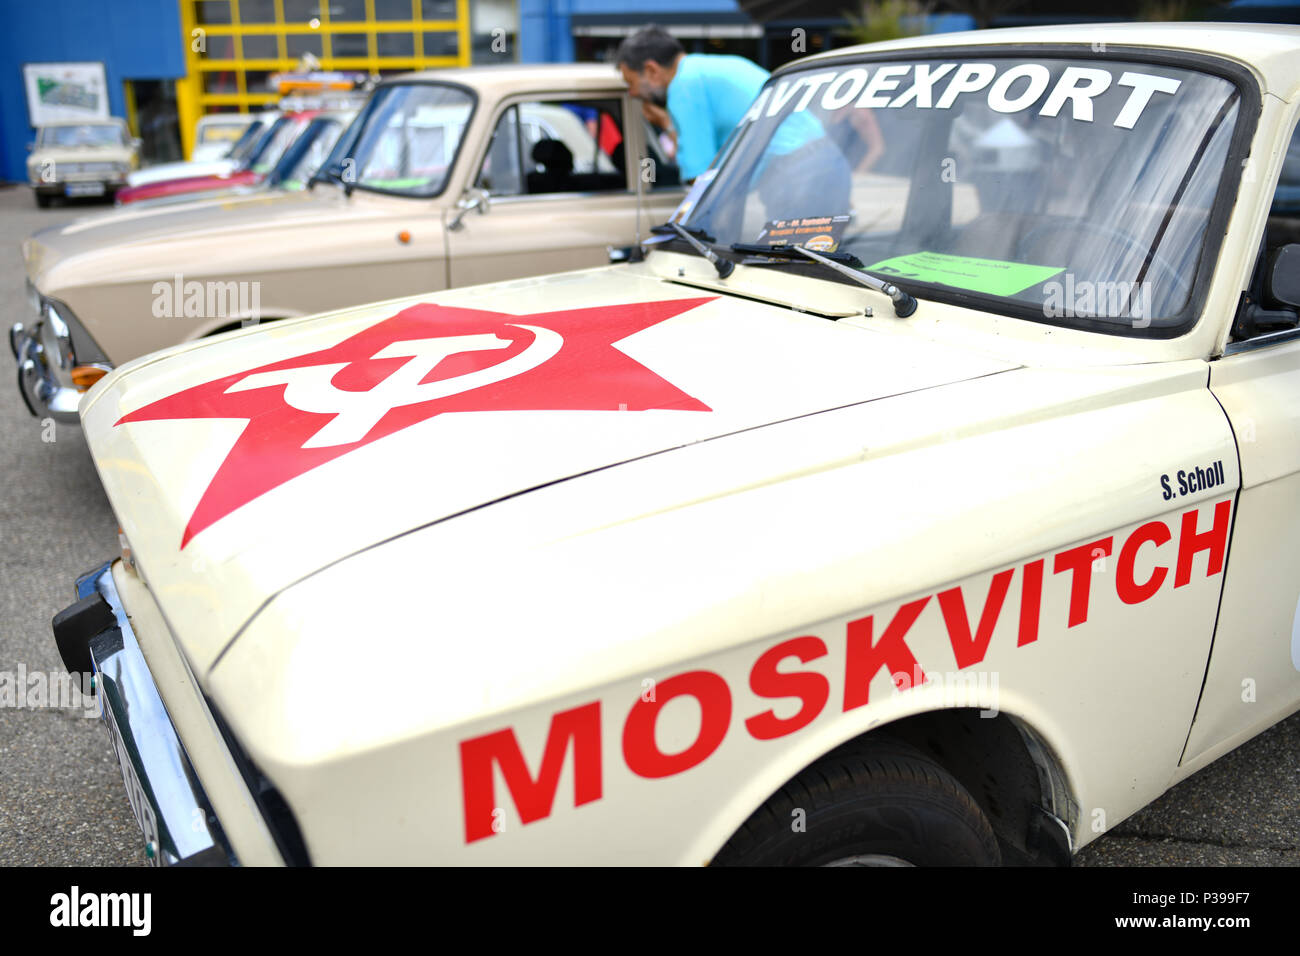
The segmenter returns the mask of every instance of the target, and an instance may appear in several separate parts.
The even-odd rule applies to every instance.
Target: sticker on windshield
[[[739,122],[743,124],[779,114],[790,103],[794,113],[805,111],[816,102],[822,111],[834,112],[848,107],[868,109],[909,107],[946,110],[974,95],[982,100],[997,113],[1033,112],[1053,118],[1064,113],[1077,122],[1094,122],[1094,101],[1113,88],[1109,102],[1119,103],[1115,94],[1122,94],[1123,102],[1111,115],[1109,103],[1103,120],[1118,128],[1133,129],[1154,98],[1175,95],[1183,81],[1170,77],[1124,69],[1114,70],[1097,66],[1066,66],[1053,81],[1052,69],[1042,63],[997,64],[990,62],[883,64],[870,71],[863,65],[839,71],[825,71],[782,80],[765,87]]]
[[[815,252],[832,252],[836,250],[850,217],[845,215],[768,220],[755,242],[769,246],[786,245],[802,245]]]
[[[881,275],[945,285],[964,290],[1006,297],[1013,296],[1062,272],[1064,268],[952,255],[925,251],[888,258],[866,267],[867,271]]]

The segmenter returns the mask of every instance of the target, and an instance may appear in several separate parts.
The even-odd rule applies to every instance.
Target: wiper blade
[[[798,247],[782,243],[771,245],[756,243],[733,243],[730,247],[733,251],[750,254],[790,260],[801,261],[806,258],[800,252]],[[828,252],[822,254],[828,259],[860,270],[864,265],[858,257],[850,253]]]
[[[715,268],[720,278],[727,278],[734,270],[735,264],[729,260],[723,259],[716,254],[713,250],[693,234],[702,231],[698,230],[691,231],[677,223],[668,223],[667,225],[689,243],[697,252],[708,260]]]
[[[738,251],[758,251],[778,255],[784,255],[792,252],[822,264],[860,284],[886,295],[892,300],[896,317],[905,318],[914,313],[917,307],[917,299],[893,284],[860,270],[861,262],[854,257],[841,254],[830,254],[817,253],[799,245],[794,245],[774,247],[770,250],[763,247],[751,247],[747,244],[734,244],[731,249]],[[840,260],[847,258],[852,258],[858,268],[852,268]]]

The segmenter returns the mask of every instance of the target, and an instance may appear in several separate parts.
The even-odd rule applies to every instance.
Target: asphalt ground
[[[8,373],[0,378],[0,672],[57,673],[62,670],[49,625],[52,615],[72,602],[74,578],[117,554],[116,523],[96,476],[79,427],[46,427],[29,414],[13,384],[14,364],[6,346],[0,364]],[[79,710],[51,707],[32,709],[0,706],[0,865],[133,865],[143,862],[143,840],[133,818],[106,729]],[[1075,865],[1196,867],[1233,865],[1300,866],[1300,716],[1296,714],[1190,778],[1083,850]],[[34,231],[103,209],[88,200],[39,211],[26,187],[0,188],[0,317],[5,328],[27,315],[20,242]]]

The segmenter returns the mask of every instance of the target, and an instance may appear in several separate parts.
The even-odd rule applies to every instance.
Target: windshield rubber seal
[[[1107,43],[1104,52],[1094,51],[1090,43],[1046,43],[1042,44],[921,46],[872,54],[848,53],[795,61],[773,71],[764,88],[792,74],[828,67],[886,62],[930,60],[956,56],[965,59],[1027,59],[1035,57],[1085,58],[1096,61],[1118,61],[1188,69],[1222,78],[1234,86],[1238,97],[1238,115],[1196,263],[1196,278],[1183,309],[1174,315],[1162,317],[1163,325],[1152,324],[1144,328],[1101,319],[1054,317],[1043,314],[1043,308],[978,293],[970,293],[937,284],[890,278],[895,284],[920,298],[1074,330],[1145,339],[1173,339],[1192,332],[1203,316],[1206,298],[1225,241],[1228,222],[1236,203],[1227,200],[1237,195],[1261,112],[1262,96],[1256,76],[1246,65],[1212,54]],[[825,279],[847,284],[853,281],[837,274]]]

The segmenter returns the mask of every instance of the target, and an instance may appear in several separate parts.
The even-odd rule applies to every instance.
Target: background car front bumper
[[[50,417],[59,422],[74,423],[79,422],[77,408],[82,392],[59,381],[50,365],[40,337],[41,327],[39,322],[30,328],[18,322],[11,327],[9,335],[11,348],[17,362],[19,390],[30,412],[38,418]]]

